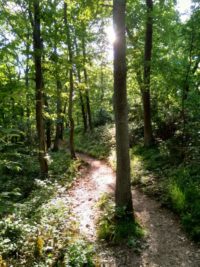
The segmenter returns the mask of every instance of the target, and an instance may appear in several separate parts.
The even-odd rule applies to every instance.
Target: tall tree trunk
[[[144,70],[143,85],[142,96],[143,102],[144,122],[144,145],[148,147],[152,145],[153,143],[152,125],[151,118],[151,109],[150,88],[150,83],[151,67],[152,47],[153,26],[153,20],[152,16],[153,8],[153,1],[151,0],[146,0],[147,13],[146,16],[146,28],[145,41],[144,62]]]
[[[71,40],[70,31],[68,23],[67,7],[67,3],[65,1],[64,6],[64,21],[66,29],[67,35],[67,42],[69,57],[70,70],[69,71],[69,81],[70,85],[69,100],[68,113],[70,128],[69,149],[70,147],[71,158],[74,159],[76,158],[74,146],[74,128],[73,109],[73,96],[74,90],[73,71],[73,53],[72,49]]]
[[[88,85],[87,71],[88,70],[84,69],[84,74],[86,86],[86,100],[87,114],[89,129],[91,132],[93,129],[92,120],[91,111],[90,102],[89,91],[87,87]]]
[[[103,103],[104,101],[104,75],[103,70],[105,65],[102,61],[101,68],[101,79],[100,77],[101,91],[100,102]]]
[[[62,84],[60,78],[60,71],[58,63],[59,56],[57,51],[58,41],[58,34],[57,36],[58,28],[59,27],[57,24],[55,18],[53,22],[54,30],[53,28],[54,34],[54,51],[52,59],[53,63],[55,67],[55,71],[56,89],[57,94],[56,105],[56,111],[57,115],[56,124],[56,130],[53,148],[53,151],[58,151],[59,149],[59,141],[62,140],[63,140],[63,132],[64,128],[62,110],[62,100],[61,96],[62,90]],[[53,9],[54,11],[54,7],[53,5]]]
[[[81,109],[82,114],[84,129],[85,134],[87,131],[87,116],[85,110],[84,100],[83,99],[82,93],[79,89],[79,94]]]
[[[79,89],[79,95],[81,110],[83,122],[84,130],[84,132],[87,132],[88,125],[87,124],[87,114],[85,109],[85,105],[83,95],[81,91],[81,89]],[[79,57],[80,55],[77,42],[76,38],[75,37],[74,42],[76,49],[76,56]],[[77,74],[79,83],[81,83],[81,73],[79,67],[77,70]]]
[[[83,36],[82,43],[83,54],[84,62],[84,75],[86,87],[86,101],[87,113],[88,123],[90,131],[92,131],[93,127],[92,122],[91,109],[90,104],[90,100],[88,86],[88,79],[87,72],[85,64],[86,64],[86,53],[85,40]]]
[[[56,79],[57,95],[57,116],[56,127],[56,131],[54,143],[53,151],[58,151],[59,149],[59,140],[63,140],[63,119],[61,113],[62,115],[62,110],[61,93],[62,87],[61,80],[60,82],[58,75]]]
[[[26,118],[27,132],[26,136],[27,140],[27,143],[30,144],[32,143],[31,129],[30,114],[31,114],[30,107],[29,90],[29,69],[30,51],[30,45],[29,43],[30,35],[28,32],[27,36],[26,53],[26,61],[25,78],[26,96]]]
[[[116,208],[125,208],[126,216],[133,216],[133,211],[131,190],[130,177],[130,169],[129,146],[128,121],[127,100],[126,77],[126,50],[125,27],[125,18],[126,0],[114,0],[113,21],[115,29],[116,36],[116,40],[114,44],[114,108],[115,114],[116,136],[117,167],[115,199],[116,203]]]
[[[46,154],[46,150],[45,133],[43,115],[43,81],[42,64],[41,60],[42,56],[42,43],[41,39],[40,20],[40,8],[39,4],[40,4],[39,0],[34,0],[33,5],[34,18],[33,23],[33,43],[34,51],[35,71],[36,93],[36,123],[38,136],[39,146],[39,160],[40,166],[41,176],[44,177],[48,176],[48,166]]]
[[[79,94],[81,109],[83,121],[84,128],[84,132],[88,131],[87,130],[87,115],[85,111],[85,106],[83,96],[81,91],[79,88]],[[78,78],[80,84],[81,82],[81,77],[79,69],[78,71]]]
[[[51,120],[50,118],[46,118],[45,122],[46,134],[46,142],[47,148],[48,150],[51,146]],[[48,102],[47,95],[44,95],[44,99],[45,107],[46,112],[49,114],[49,106]]]

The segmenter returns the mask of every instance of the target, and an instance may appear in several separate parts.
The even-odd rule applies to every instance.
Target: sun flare
[[[110,26],[107,26],[105,31],[107,35],[107,38],[110,45],[111,43],[111,45],[115,42],[116,38],[116,36],[112,25],[108,25]]]

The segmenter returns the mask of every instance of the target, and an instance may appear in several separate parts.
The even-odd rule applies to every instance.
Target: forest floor
[[[99,242],[96,232],[97,228],[97,221],[100,213],[96,204],[104,193],[114,193],[115,175],[112,169],[104,161],[98,160],[82,154],[78,154],[78,157],[87,163],[87,166],[82,169],[80,177],[69,191],[69,195],[72,205],[72,210],[76,215],[79,222],[80,233],[87,237],[88,241],[94,244],[101,267],[127,267],[131,266],[138,267],[179,267],[183,266],[188,267],[200,267],[200,248],[189,240],[186,235],[182,230],[177,217],[170,211],[162,207],[159,202],[147,196],[137,189],[133,189],[133,203],[137,219],[147,232],[146,243],[140,253],[136,253],[133,248],[121,246],[111,246],[103,242]]]

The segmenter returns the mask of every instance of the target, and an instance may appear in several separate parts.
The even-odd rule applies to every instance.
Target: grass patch
[[[168,189],[169,195],[169,197],[171,200],[173,208],[178,212],[182,212],[185,208],[185,201],[186,201],[184,192],[182,191],[178,185],[174,182],[170,184]]]
[[[200,200],[200,179],[199,172],[200,174],[200,169],[198,165],[193,166],[189,165],[181,165],[176,169],[174,169],[169,172],[169,184],[168,189],[166,193],[169,199],[169,202],[172,208],[173,209],[180,214],[181,221],[183,225],[186,230],[195,241],[200,242],[200,204],[199,206]]]
[[[122,243],[135,248],[135,250],[141,250],[141,240],[144,235],[144,231],[137,221],[128,218],[124,220],[123,212],[121,211],[118,212],[117,217],[116,215],[114,201],[111,195],[105,193],[99,200],[97,205],[100,209],[101,213],[98,223],[98,228],[97,235],[100,240],[104,240],[112,244],[122,244]]]

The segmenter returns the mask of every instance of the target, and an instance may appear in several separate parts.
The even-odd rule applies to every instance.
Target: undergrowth
[[[112,130],[113,132],[113,125],[106,125],[104,126],[100,126],[97,128],[93,128],[93,132],[89,132],[83,133],[83,129],[76,129],[75,134],[75,145],[76,151],[85,153],[96,158],[101,159],[107,159],[109,156],[114,144]]]
[[[129,246],[134,248],[135,251],[139,252],[142,247],[142,237],[144,237],[144,231],[137,221],[134,221],[133,218],[129,218],[124,216],[124,211],[120,210],[116,212],[113,197],[109,194],[103,194],[99,200],[97,206],[101,211],[97,225],[98,229],[97,228],[97,233],[99,240],[103,240],[111,244],[125,244]]]
[[[26,148],[22,148],[1,153],[0,164],[0,176],[1,174],[0,186],[0,266],[11,266],[44,267],[57,266],[94,266],[93,261],[93,256],[94,252],[92,246],[80,235],[75,216],[71,211],[71,204],[67,196],[67,192],[78,172],[81,162],[71,160],[70,155],[63,151],[55,153],[50,153],[50,165],[49,178],[45,180],[41,180],[39,175],[37,159],[37,155],[34,151],[30,155]]]
[[[140,186],[148,193],[152,194],[161,200],[163,204],[175,211],[179,215],[183,226],[192,238],[194,240],[198,242],[200,241],[200,205],[199,207],[200,199],[200,167],[196,159],[190,160],[184,160],[180,158],[178,154],[171,150],[172,145],[162,141],[157,147],[147,149],[139,145],[132,148],[131,153],[132,183]]]

